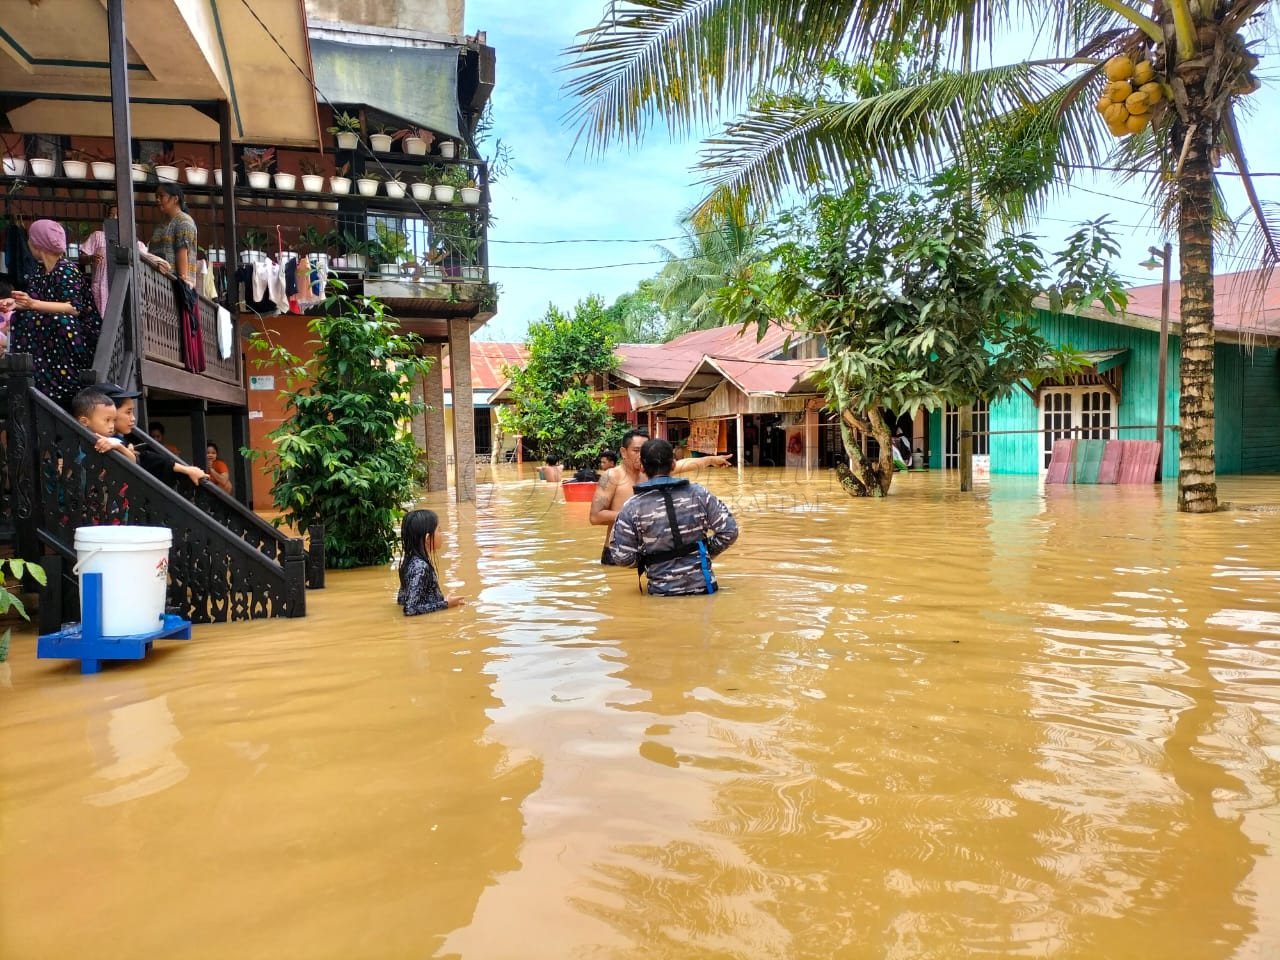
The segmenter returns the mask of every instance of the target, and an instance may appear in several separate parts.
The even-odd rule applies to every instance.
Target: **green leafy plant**
[[[473,185],[469,168],[460,164],[450,164],[445,168],[439,182],[457,188]]]
[[[47,583],[45,571],[40,565],[17,558],[0,559],[0,615],[7,614],[10,609],[15,609],[25,621],[30,619],[20,598],[8,589],[6,580],[9,576],[20,578],[25,574],[29,575],[42,587]],[[6,628],[0,639],[0,663],[7,659],[11,636],[11,629]]]
[[[560,455],[569,469],[593,466],[598,450],[617,444],[625,427],[615,421],[606,401],[593,391],[593,380],[617,368],[615,327],[607,315],[601,297],[593,295],[579,302],[570,316],[551,305],[542,319],[531,324],[525,341],[530,357],[524,368],[508,367],[503,372],[511,381],[510,393],[513,402],[499,409],[499,422],[503,431],[535,439],[542,452]]]
[[[273,522],[302,530],[314,523],[324,524],[326,560],[333,567],[346,568],[387,563],[391,558],[397,522],[425,475],[421,452],[403,426],[424,409],[411,399],[411,384],[429,370],[432,360],[419,355],[423,344],[417,336],[398,333],[399,326],[378,300],[348,296],[344,284],[331,280],[338,291],[326,300],[325,314],[310,319],[309,358],[304,361],[260,332],[249,341],[256,368],[271,367],[284,373],[286,421],[268,435],[273,447],[268,451],[245,450],[246,456],[264,461],[272,481],[272,502],[283,513]]]
[[[268,241],[267,235],[263,232],[255,229],[249,228],[243,234],[241,240],[241,249],[249,251],[260,251],[264,249]]]
[[[338,245],[344,254],[373,257],[376,247],[376,241],[363,239],[351,231],[343,231],[338,241]]]
[[[340,133],[353,133],[358,135],[361,131],[359,116],[354,116],[345,112],[342,112],[334,117],[334,125],[326,129],[332,135],[336,135]]]
[[[324,252],[332,245],[333,233],[323,233],[313,225],[308,225],[298,232],[298,244],[307,252]]]
[[[371,240],[372,247],[371,254],[378,263],[397,264],[414,259],[405,234],[391,229],[383,222],[377,222],[375,230],[375,237]]]
[[[272,146],[264,148],[246,148],[243,152],[243,160],[246,171],[251,172],[261,172],[268,171],[275,158],[275,150]]]
[[[323,166],[320,160],[310,157],[304,157],[299,162],[299,170],[301,175],[310,176],[318,176],[323,174]]]

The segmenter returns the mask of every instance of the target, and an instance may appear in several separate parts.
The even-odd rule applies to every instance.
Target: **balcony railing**
[[[182,329],[178,302],[172,279],[147,261],[140,261],[137,265],[141,306],[141,328],[144,359],[182,369],[186,368],[181,354]],[[239,387],[242,383],[242,358],[233,328],[230,356],[224,359],[219,351],[217,304],[203,297],[198,297],[199,322],[203,344],[205,366],[203,376]]]

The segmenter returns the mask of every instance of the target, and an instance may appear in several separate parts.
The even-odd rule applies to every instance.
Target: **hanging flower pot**
[[[438,184],[433,187],[433,193],[435,201],[443,203],[449,203],[454,199],[455,189],[453,186],[446,184]]]
[[[420,201],[430,201],[432,198],[432,185],[425,183],[415,183],[410,186],[410,191],[413,198]]]
[[[281,190],[295,190],[297,178],[295,174],[277,172],[274,176],[274,184],[276,189]]]
[[[376,133],[369,136],[370,147],[375,152],[385,153],[390,152],[393,138],[391,134]]]
[[[268,189],[271,185],[271,174],[267,171],[255,171],[248,172],[249,187],[256,189]]]
[[[155,168],[157,179],[161,182],[178,183],[180,172],[176,165],[158,164]]]
[[[355,150],[358,146],[358,134],[354,132],[346,131],[335,134],[338,149],[347,150]]]
[[[475,205],[480,202],[481,194],[480,188],[467,186],[459,188],[459,194],[463,203],[469,205]]]
[[[187,182],[192,185],[199,186],[204,186],[208,184],[210,173],[209,169],[196,166],[190,166],[185,170]]]
[[[17,177],[25,175],[27,167],[27,162],[25,158],[4,156],[3,161],[3,171],[6,176]]]
[[[454,158],[456,149],[456,145],[453,141],[445,140],[440,142],[440,155],[444,158]]]
[[[304,174],[301,178],[303,189],[308,192],[321,192],[324,188],[325,179],[324,176],[315,174]]]
[[[77,179],[88,179],[89,163],[82,160],[64,160],[62,165],[63,167],[63,175],[68,178]]]
[[[90,164],[93,178],[99,180],[114,180],[116,175],[116,168],[114,162],[106,161],[95,161]]]
[[[396,181],[390,180],[385,183],[386,192],[388,197],[399,199],[404,197],[406,192],[406,184]]]
[[[378,189],[378,181],[373,179],[361,178],[356,181],[357,190],[360,196],[369,197],[376,196]]]
[[[404,152],[409,155],[422,156],[426,154],[427,145],[425,140],[417,136],[405,137],[404,144]]]
[[[351,189],[352,183],[351,179],[346,177],[332,176],[330,179],[330,186],[331,190],[334,194],[345,195],[349,194]]]
[[[49,177],[53,175],[56,168],[56,161],[51,159],[39,158],[31,158],[29,162],[32,175],[38,177]]]

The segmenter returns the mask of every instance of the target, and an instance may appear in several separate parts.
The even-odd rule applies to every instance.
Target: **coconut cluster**
[[[1103,68],[1107,81],[1096,109],[1103,117],[1111,133],[1118,138],[1141,132],[1150,121],[1150,110],[1164,98],[1164,89],[1156,79],[1153,63],[1146,60],[1135,61],[1128,56],[1118,55],[1107,61]]]

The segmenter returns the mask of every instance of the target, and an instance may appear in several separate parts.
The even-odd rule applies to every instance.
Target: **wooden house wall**
[[[1273,348],[1258,348],[1242,355],[1241,473],[1280,473],[1280,351]]]
[[[1158,333],[1087,318],[1073,317],[1039,311],[1033,320],[1051,344],[1069,345],[1079,350],[1129,349],[1130,354],[1123,370],[1122,395],[1117,421],[1119,425],[1155,425],[1157,401]],[[1042,448],[1040,433],[991,436],[990,453],[991,472],[1007,474],[1035,474],[1039,472]],[[991,406],[990,427],[991,431],[1036,429],[1041,426],[1040,411],[1026,393],[1019,389],[1009,398]],[[1167,361],[1166,422],[1171,425],[1178,423],[1178,339],[1171,336]],[[1164,477],[1177,477],[1177,441],[1175,432],[1167,430],[1165,440]],[[1155,429],[1120,431],[1119,438],[1127,440],[1155,440]]]

